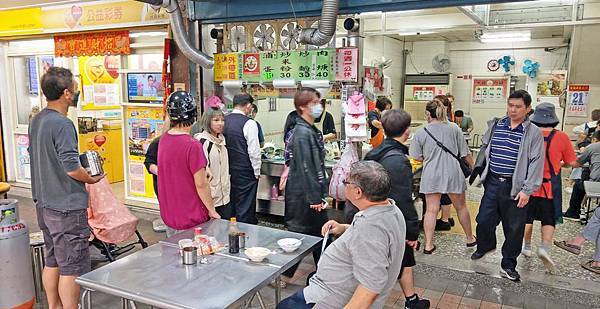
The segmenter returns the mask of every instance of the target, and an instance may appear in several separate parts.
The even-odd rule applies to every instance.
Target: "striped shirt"
[[[500,120],[497,124],[493,135],[491,139],[490,147],[490,163],[489,168],[492,173],[508,177],[512,177],[514,172],[517,161],[519,150],[524,132],[524,127],[522,123],[512,130],[510,124],[510,119],[507,117]]]

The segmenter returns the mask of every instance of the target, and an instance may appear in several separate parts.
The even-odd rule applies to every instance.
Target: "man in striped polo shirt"
[[[505,237],[505,241],[502,247],[502,258],[500,274],[504,277],[514,281],[520,281],[520,276],[516,269],[518,257],[521,251],[523,237],[527,216],[526,206],[530,197],[540,186],[542,182],[544,162],[543,137],[540,129],[529,121],[527,117],[528,113],[531,109],[531,97],[525,90],[517,90],[508,98],[507,115],[499,120],[488,121],[488,128],[483,138],[483,144],[481,151],[485,153],[485,164],[480,178],[485,190],[476,220],[477,249],[471,256],[471,260],[477,260],[496,248],[496,228],[501,221]]]

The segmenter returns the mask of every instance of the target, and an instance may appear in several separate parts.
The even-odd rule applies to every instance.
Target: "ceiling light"
[[[167,36],[167,32],[159,31],[149,31],[147,32],[134,32],[129,34],[130,38],[147,37],[166,36]]]
[[[403,32],[399,32],[398,35],[401,36],[410,36],[421,35],[425,35],[434,33],[434,31],[405,31]]]
[[[509,42],[523,42],[531,40],[531,30],[524,30],[522,31],[486,31],[480,35],[479,40],[483,43],[488,43]]]

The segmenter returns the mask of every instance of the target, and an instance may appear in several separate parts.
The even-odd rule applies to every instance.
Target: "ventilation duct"
[[[177,2],[177,0],[138,0],[138,1],[161,7],[166,8],[169,13],[171,26],[175,42],[181,51],[188,59],[206,69],[210,69],[214,67],[214,62],[213,58],[195,48],[191,43],[189,39],[185,28],[181,11]]]
[[[323,5],[318,28],[307,28],[302,30],[299,37],[300,42],[306,44],[318,46],[324,45],[330,42],[335,33],[337,18],[339,10],[339,0],[323,0]]]

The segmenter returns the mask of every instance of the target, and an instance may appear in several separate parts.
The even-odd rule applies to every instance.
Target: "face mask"
[[[77,107],[79,97],[80,93],[79,91],[78,91],[74,93],[70,106]]]
[[[311,117],[315,119],[320,117],[323,112],[323,108],[322,105],[318,104],[315,104],[311,109],[310,114],[311,112]]]

